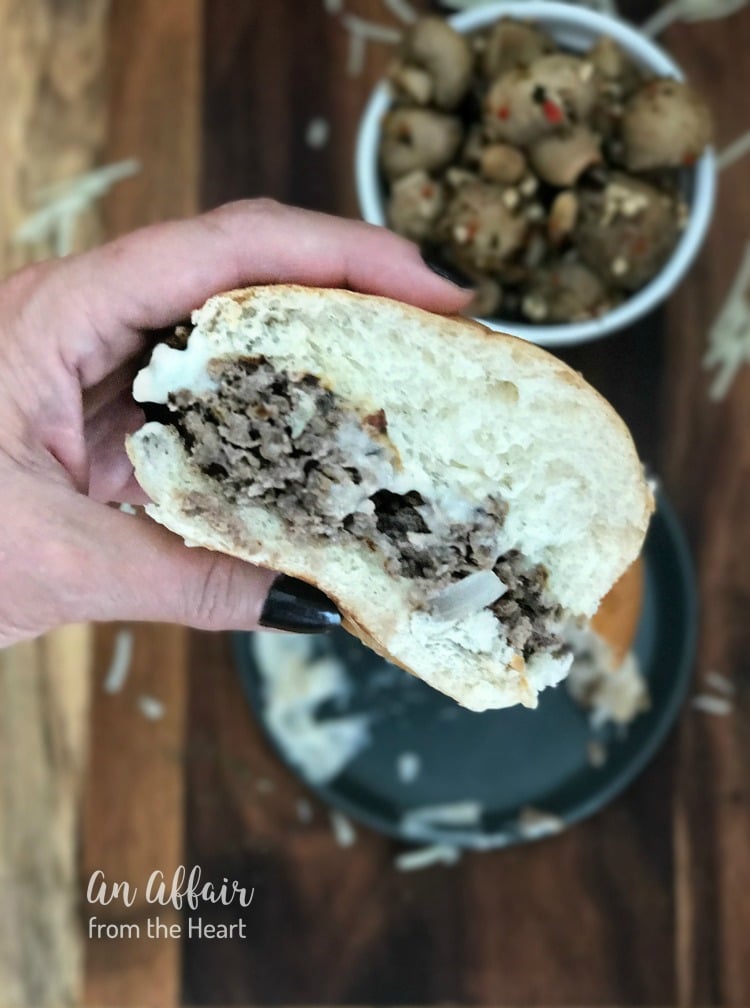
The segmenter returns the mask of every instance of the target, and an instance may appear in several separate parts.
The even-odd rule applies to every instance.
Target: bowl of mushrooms
[[[567,3],[521,0],[476,7],[447,19],[423,18],[409,28],[388,77],[373,92],[360,123],[356,155],[356,181],[363,219],[390,228],[419,243],[427,259],[466,277],[477,289],[473,311],[484,324],[546,346],[570,345],[602,337],[627,327],[665,300],[684,277],[704,239],[714,205],[715,173],[709,110],[668,55],[638,30],[610,16]]]

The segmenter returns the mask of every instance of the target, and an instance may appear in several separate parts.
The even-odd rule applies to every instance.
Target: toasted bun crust
[[[499,547],[514,549],[549,571],[549,593],[569,614],[591,616],[601,598],[639,552],[653,505],[629,432],[611,407],[575,372],[538,347],[466,320],[441,317],[380,297],[283,285],[235,291],[211,299],[196,314],[187,352],[158,347],[149,366],[137,377],[133,392],[140,401],[166,402],[169,394],[185,387],[200,396],[208,389],[206,362],[259,354],[280,370],[310,373],[363,416],[383,408],[388,418],[387,434],[405,477],[425,498],[478,503],[499,492],[509,508]],[[517,703],[535,706],[538,690],[559,680],[569,668],[570,657],[542,653],[525,660],[500,631],[488,609],[452,622],[440,621],[413,606],[410,580],[385,573],[381,556],[355,543],[324,539],[290,528],[273,509],[250,501],[229,505],[216,484],[193,464],[175,428],[150,422],[128,440],[128,451],[141,484],[152,499],[148,513],[193,544],[219,550],[316,584],[340,606],[347,628],[374,650],[477,711]]]
[[[612,649],[614,666],[619,667],[632,646],[642,609],[644,588],[644,567],[642,557],[638,557],[619,579],[605,597],[591,621],[593,630],[606,640]]]

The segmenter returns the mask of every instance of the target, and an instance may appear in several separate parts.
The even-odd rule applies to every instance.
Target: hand
[[[119,619],[172,621],[209,629],[253,629],[264,613],[266,623],[294,625],[298,583],[280,579],[269,597],[274,573],[210,551],[185,548],[180,539],[146,518],[124,514],[106,502],[143,502],[124,448],[125,435],[141,426],[143,414],[130,395],[132,379],[147,342],[143,332],[173,325],[215,292],[254,283],[295,282],[382,294],[443,313],[464,309],[471,295],[429,272],[414,246],[381,229],[259,200],[228,205],[195,219],[152,226],[82,255],[29,267],[0,285],[0,646],[34,636],[68,621]]]

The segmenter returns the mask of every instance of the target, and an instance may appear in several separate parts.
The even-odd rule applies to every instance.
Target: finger
[[[128,387],[105,410],[101,410],[93,419],[86,422],[85,433],[89,464],[88,494],[93,500],[105,502],[126,500],[131,503],[144,500],[142,493],[134,500],[127,493],[133,484],[133,467],[125,451],[125,437],[140,428],[145,420],[143,410],[133,401]]]
[[[443,313],[458,312],[467,304],[470,294],[432,272],[423,262],[416,246],[382,228],[280,205],[264,200],[234,203],[193,219],[160,224],[133,233],[99,249],[61,263],[57,279],[73,297],[78,313],[85,312],[96,340],[74,349],[78,356],[72,361],[86,386],[99,381],[127,355],[138,349],[135,330],[161,328],[183,317],[215,292],[252,283],[296,282],[308,285],[337,286],[388,296]]]
[[[80,591],[72,593],[75,611],[68,614],[70,619],[105,620],[120,619],[174,622],[211,630],[254,629],[260,624],[286,629],[326,629],[340,621],[333,605],[309,587],[287,579],[276,583],[276,573],[231,557],[203,549],[186,547],[179,538],[145,517],[128,515],[83,499],[76,520],[86,534],[77,540],[78,566],[85,580]]]

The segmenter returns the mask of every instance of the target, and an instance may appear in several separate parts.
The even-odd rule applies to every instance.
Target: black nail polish
[[[476,286],[474,282],[462,272],[441,262],[436,261],[429,253],[423,253],[422,258],[426,266],[437,275],[458,287],[464,290],[473,290]]]
[[[325,594],[315,587],[303,581],[280,574],[273,583],[265,602],[259,622],[261,626],[274,629],[299,633],[317,633],[330,631],[341,624],[341,615],[335,605]]]

